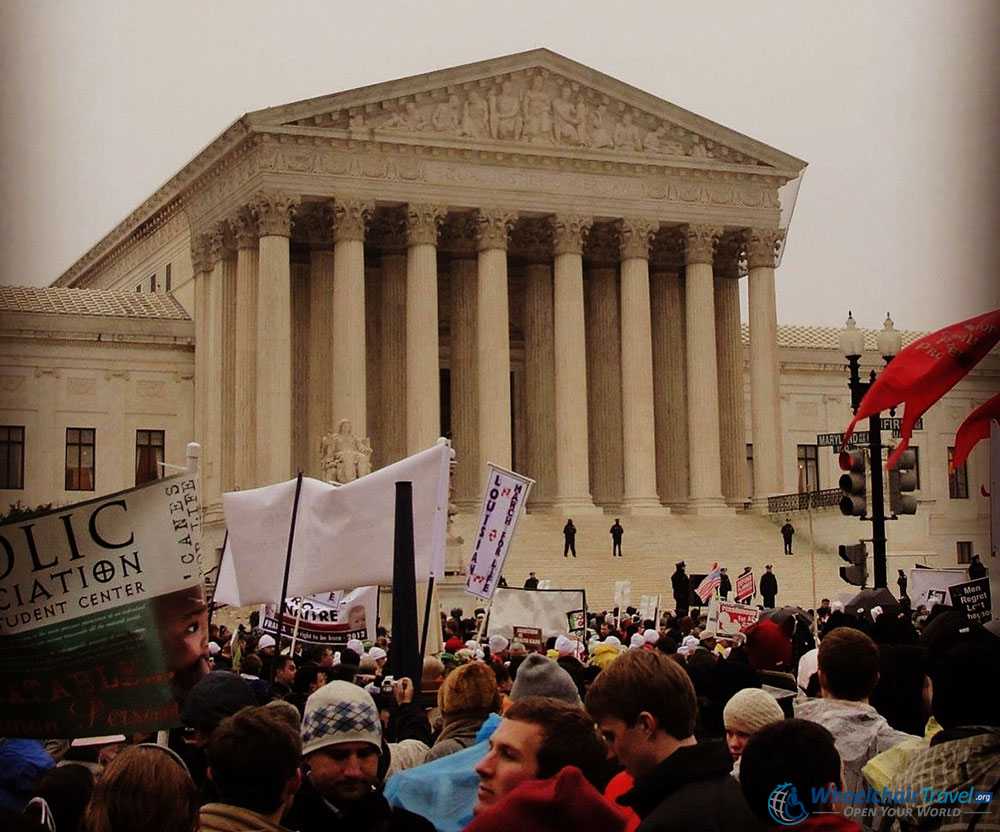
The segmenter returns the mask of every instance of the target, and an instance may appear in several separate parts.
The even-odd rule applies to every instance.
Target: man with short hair
[[[778,587],[776,577],[773,573],[771,564],[765,565],[765,574],[761,576],[759,588],[764,608],[769,609],[774,608]]]
[[[620,523],[619,518],[615,518],[614,523],[610,529],[610,533],[613,543],[612,553],[613,557],[622,557],[621,545],[624,531],[623,527]]]
[[[388,832],[433,832],[433,827],[427,820],[404,809],[391,807],[377,787],[380,756],[383,752],[382,728],[378,710],[370,694],[350,682],[334,681],[317,690],[307,701],[302,724],[302,736],[306,773],[302,786],[284,820],[285,825],[301,832],[339,832],[343,830],[379,829]]]
[[[292,694],[293,686],[297,670],[297,668],[294,658],[287,656],[283,656],[279,658],[274,680],[270,688],[270,698],[275,699],[285,699]]]
[[[475,768],[480,784],[473,812],[477,814],[497,803],[524,780],[551,778],[568,765],[576,765],[591,783],[598,782],[604,771],[607,751],[589,715],[581,708],[551,697],[529,697],[511,705],[489,740],[489,751]]]
[[[749,740],[743,752],[740,784],[747,803],[754,814],[771,828],[780,829],[792,826],[797,830],[826,830],[830,832],[862,832],[858,824],[837,813],[835,793],[845,791],[841,776],[840,759],[830,732],[821,726],[801,719],[790,719],[772,723],[759,730]],[[777,803],[772,796],[779,787],[783,790],[782,803]]]
[[[818,676],[822,694],[821,699],[810,699],[794,704],[795,716],[823,725],[831,732],[843,762],[845,790],[852,791],[866,788],[861,769],[874,756],[906,740],[913,739],[912,735],[893,729],[868,701],[879,679],[880,652],[877,645],[864,632],[848,627],[839,627],[828,633],[821,642],[818,652]]]
[[[290,805],[301,784],[300,760],[302,747],[300,738],[287,722],[266,707],[246,707],[222,721],[212,735],[207,747],[208,778],[215,785],[220,801],[205,804],[200,811],[200,829],[206,832],[281,832],[285,829],[279,823],[281,816]]]
[[[685,571],[686,563],[682,560],[675,564],[675,571],[671,577],[671,581],[673,597],[675,601],[675,608],[677,617],[682,618],[688,614],[690,599],[690,580]]]
[[[731,758],[725,745],[717,741],[698,743],[693,735],[698,709],[694,688],[685,670],[678,663],[655,651],[633,650],[619,657],[594,680],[586,696],[586,707],[595,720],[613,754],[634,780],[634,787],[617,801],[634,809],[641,819],[638,832],[696,829],[723,832],[758,829],[760,825],[751,815],[736,780],[730,776]]]

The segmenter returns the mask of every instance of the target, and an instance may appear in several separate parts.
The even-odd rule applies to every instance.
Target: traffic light
[[[863,588],[866,586],[868,574],[867,565],[868,554],[864,542],[853,545],[840,545],[837,550],[841,558],[849,563],[849,566],[840,567],[839,572],[842,579],[846,582]]]
[[[916,489],[916,453],[912,450],[906,450],[901,454],[896,467],[888,472],[889,480],[890,508],[892,515],[911,515],[916,513],[917,507],[916,498],[909,493]]]
[[[867,511],[866,488],[866,457],[864,449],[859,448],[852,451],[844,451],[839,454],[839,464],[844,473],[839,480],[839,484],[842,494],[839,505],[842,515],[864,517]]]

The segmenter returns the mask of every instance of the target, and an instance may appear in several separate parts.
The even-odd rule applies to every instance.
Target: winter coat
[[[674,599],[684,605],[688,604],[690,593],[690,578],[679,568],[671,575],[671,581]]]
[[[844,791],[854,791],[868,787],[860,770],[871,758],[902,742],[914,739],[912,735],[893,729],[886,720],[870,704],[827,698],[808,699],[794,703],[795,716],[817,723],[827,728],[833,736],[837,750],[841,757],[844,769]]]
[[[761,577],[759,587],[759,591],[762,597],[774,599],[778,591],[778,586],[776,576],[771,572],[765,572]]]
[[[475,744],[477,735],[485,720],[482,716],[469,718],[457,719],[447,722],[438,739],[426,754],[424,762],[430,762],[469,747]]]
[[[373,829],[382,832],[433,832],[434,826],[425,818],[403,809],[391,806],[380,792],[375,791],[337,812],[327,803],[306,776],[291,807],[282,819],[283,825],[298,832],[368,832]]]
[[[956,832],[968,829],[974,819],[976,832],[998,832],[1000,828],[1000,801],[996,798],[1000,783],[1000,727],[978,729],[970,736],[967,729],[939,732],[931,741],[930,747],[916,755],[892,782],[888,788],[895,792],[916,786],[929,787],[937,791],[958,791],[970,789],[994,793],[992,802],[980,805],[955,804],[962,811],[955,817],[920,816],[917,811],[923,804],[921,795],[913,795],[914,800],[901,805],[912,811],[896,818],[891,829],[912,832],[919,830],[939,830],[943,832]],[[971,815],[968,810],[985,811],[983,815]]]
[[[638,778],[632,790],[617,799],[620,804],[633,808],[642,820],[636,832],[684,832],[695,829],[702,832],[757,832],[765,826],[750,812],[738,782],[730,776],[732,760],[725,744],[720,742],[706,742],[681,747],[646,774]]]
[[[199,832],[289,832],[287,828],[269,821],[261,815],[248,809],[221,803],[208,803],[201,808],[200,817]]]

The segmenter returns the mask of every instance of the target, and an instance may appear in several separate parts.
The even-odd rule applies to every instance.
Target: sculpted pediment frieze
[[[359,102],[344,94],[330,97],[329,104],[345,98],[342,106],[330,106],[280,122],[285,127],[344,131],[357,138],[414,137],[480,145],[492,143],[645,157],[654,160],[710,160],[730,165],[774,167],[773,165],[709,132],[687,128],[651,108],[630,103],[609,90],[589,85],[544,68],[537,68],[415,91],[387,99]]]

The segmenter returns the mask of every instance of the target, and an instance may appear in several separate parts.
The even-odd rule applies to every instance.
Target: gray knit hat
[[[378,711],[371,695],[363,689],[349,682],[337,680],[329,683],[313,693],[306,701],[301,730],[304,756],[328,746],[349,742],[368,742],[381,751],[381,724]]]
[[[553,660],[539,654],[535,653],[529,655],[517,668],[516,677],[510,692],[510,698],[515,702],[531,696],[546,696],[560,699],[573,705],[582,706],[577,687],[569,673]]]

